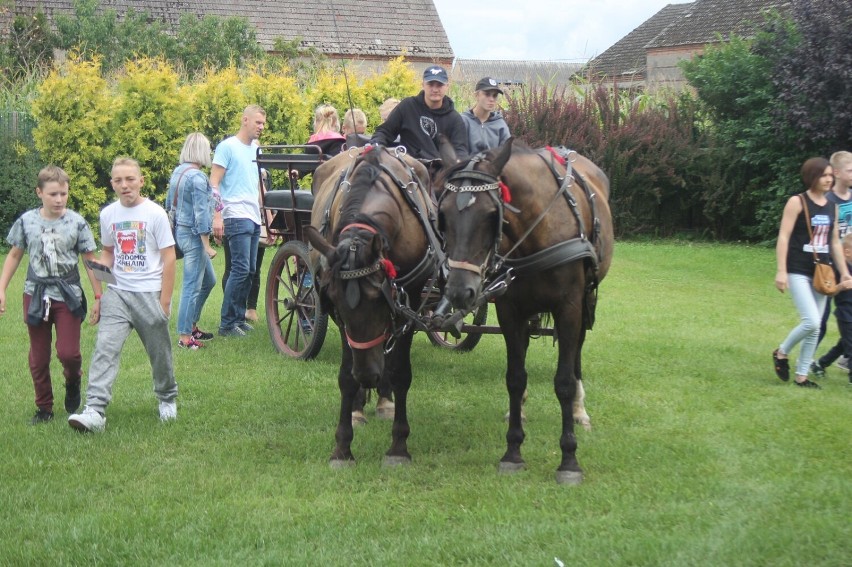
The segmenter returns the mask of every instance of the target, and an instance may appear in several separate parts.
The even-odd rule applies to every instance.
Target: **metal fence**
[[[14,139],[30,147],[33,143],[32,132],[36,125],[36,121],[29,113],[12,110],[0,110],[0,134],[5,140]]]

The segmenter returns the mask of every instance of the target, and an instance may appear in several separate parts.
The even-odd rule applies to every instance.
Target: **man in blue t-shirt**
[[[257,248],[260,235],[261,215],[261,196],[258,170],[255,163],[257,148],[252,142],[260,137],[266,122],[266,112],[258,105],[249,105],[243,112],[240,129],[237,134],[222,141],[215,149],[210,178],[211,187],[221,196],[222,210],[215,213],[213,223],[213,234],[218,239],[224,238],[226,251],[230,265],[230,274],[225,285],[219,330],[219,335],[242,337],[253,328],[245,321],[246,304],[256,263]]]

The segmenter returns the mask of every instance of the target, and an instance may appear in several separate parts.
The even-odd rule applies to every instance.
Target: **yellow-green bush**
[[[189,116],[187,112],[186,94],[178,85],[179,77],[170,64],[162,60],[152,59],[143,59],[126,63],[123,73],[118,76],[112,104],[113,108],[109,124],[110,137],[107,146],[107,155],[111,157],[126,155],[139,161],[146,181],[143,193],[162,203],[168,189],[168,182],[171,172],[178,164],[178,156],[189,127]]]
[[[389,97],[400,99],[417,94],[421,89],[421,79],[405,61],[402,56],[389,62],[384,72],[370,76],[363,82],[363,90],[366,100],[362,108],[368,116],[368,122],[373,130],[380,122],[378,107]]]
[[[328,66],[318,72],[315,85],[308,88],[306,94],[309,99],[310,113],[307,124],[312,125],[313,111],[319,104],[330,104],[337,109],[342,120],[345,112],[350,106],[350,95],[352,107],[363,109],[368,118],[368,130],[373,130],[380,122],[378,108],[386,98],[393,97],[401,99],[419,92],[421,83],[416,74],[404,60],[403,56],[387,63],[385,71],[362,79],[349,66],[346,71],[349,88],[348,94],[342,65]]]
[[[310,133],[304,117],[310,116],[310,109],[298,87],[294,77],[284,74],[266,74],[259,69],[248,73],[243,82],[243,89],[247,100],[252,104],[257,104],[263,107],[267,114],[266,128],[261,140],[261,144],[300,144],[307,140]]]
[[[104,174],[110,158],[104,151],[109,135],[107,126],[113,105],[107,81],[100,75],[98,61],[76,61],[71,58],[66,65],[53,71],[42,83],[32,105],[33,114],[39,123],[33,132],[34,141],[45,163],[54,163],[65,169],[71,179],[69,206],[83,215],[90,221],[97,219],[100,208],[106,197],[108,173]]]
[[[72,179],[70,206],[95,223],[102,206],[113,199],[109,178],[112,160],[119,155],[128,155],[139,161],[146,179],[146,193],[160,202],[167,191],[168,176],[176,165],[182,144],[187,134],[193,131],[203,132],[214,145],[238,131],[243,109],[249,104],[260,104],[267,112],[267,125],[261,144],[303,144],[309,137],[315,106],[323,102],[332,103],[342,114],[350,105],[341,65],[318,68],[313,84],[302,87],[288,68],[272,69],[262,66],[246,69],[232,67],[206,71],[197,82],[189,83],[168,63],[159,59],[141,59],[129,62],[116,74],[104,77],[98,61],[79,61],[72,56],[69,61],[53,71],[40,86],[32,106],[38,125],[34,131],[36,146],[45,161],[65,167]],[[418,78],[402,57],[388,63],[385,72],[361,78],[350,67],[347,72],[353,104],[366,112],[371,129],[379,123],[378,106],[388,97],[404,98],[419,90]]]
[[[237,132],[240,126],[241,113],[248,104],[240,84],[241,80],[239,72],[234,66],[219,70],[208,70],[201,82],[191,86],[190,108],[192,129],[204,133],[210,140],[214,147],[224,138]]]

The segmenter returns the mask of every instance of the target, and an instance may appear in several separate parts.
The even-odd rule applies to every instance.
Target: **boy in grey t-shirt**
[[[53,395],[50,371],[52,328],[55,327],[57,356],[63,367],[66,391],[64,404],[67,412],[72,415],[79,407],[82,370],[82,358],[80,350],[80,329],[87,310],[87,302],[82,289],[78,267],[79,255],[93,261],[96,245],[89,225],[79,214],[68,209],[69,177],[60,167],[48,166],[39,172],[36,192],[42,202],[42,206],[24,213],[11,227],[7,240],[11,247],[0,274],[0,316],[6,312],[6,290],[25,253],[29,254],[27,277],[24,286],[23,309],[30,339],[29,364],[34,386],[37,410],[31,421],[32,426],[53,419]],[[87,268],[95,300],[92,310],[92,321],[96,321],[99,315],[100,284]]]

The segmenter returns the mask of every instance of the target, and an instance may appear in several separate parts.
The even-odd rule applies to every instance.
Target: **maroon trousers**
[[[27,325],[30,340],[29,365],[35,390],[35,402],[37,407],[43,410],[52,411],[53,405],[53,394],[50,371],[52,332],[54,325],[56,329],[56,346],[57,356],[62,365],[66,384],[79,384],[82,376],[82,358],[80,350],[80,339],[82,320],[74,316],[64,302],[52,301],[49,312],[48,319],[35,326]],[[25,321],[32,296],[23,294],[23,309]]]

